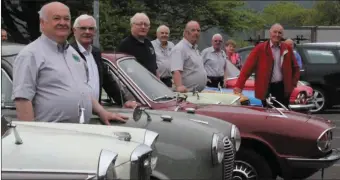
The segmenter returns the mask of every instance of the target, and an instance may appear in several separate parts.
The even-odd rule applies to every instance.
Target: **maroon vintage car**
[[[185,97],[182,97],[167,87],[158,79],[137,62],[134,57],[122,54],[102,54],[103,61],[108,65],[109,72],[116,80],[116,84],[112,84],[112,88],[120,88],[122,93],[120,96],[122,97],[128,94],[146,108],[173,111],[183,111],[187,113],[195,113],[210,116],[233,123],[238,127],[241,133],[242,142],[235,161],[234,176],[235,179],[272,179],[278,176],[286,178],[307,178],[319,170],[330,166],[340,159],[340,150],[331,148],[332,134],[332,130],[336,127],[331,121],[314,116],[280,109],[268,109],[259,107],[243,106],[234,106],[213,104],[209,105],[197,104],[193,104],[185,101]]]

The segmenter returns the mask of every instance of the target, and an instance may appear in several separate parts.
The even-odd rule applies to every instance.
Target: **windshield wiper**
[[[170,100],[176,98],[176,96],[171,96],[165,95],[163,96],[157,97],[153,99],[153,101],[164,100]]]

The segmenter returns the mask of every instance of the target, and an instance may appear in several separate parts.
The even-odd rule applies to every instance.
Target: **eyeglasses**
[[[220,40],[214,40],[215,43],[222,43],[224,41]]]
[[[89,30],[90,31],[94,31],[95,29],[95,27],[87,27],[83,26],[81,27],[77,27],[81,30],[84,31]]]
[[[144,27],[148,27],[146,28],[150,27],[150,24],[149,23],[141,22],[139,23],[132,23],[135,24],[137,26],[142,27],[144,24]]]

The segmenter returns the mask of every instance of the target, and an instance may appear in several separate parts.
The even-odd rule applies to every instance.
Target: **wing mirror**
[[[151,116],[146,112],[145,108],[144,108],[139,105],[137,105],[134,109],[133,114],[133,118],[135,122],[139,121],[143,113],[145,113],[147,116],[147,120],[150,121],[151,121]]]
[[[101,150],[98,162],[97,173],[97,179],[100,180],[104,180],[117,179],[117,174],[115,170],[115,163],[118,156],[118,154],[109,150],[102,149],[104,150]]]

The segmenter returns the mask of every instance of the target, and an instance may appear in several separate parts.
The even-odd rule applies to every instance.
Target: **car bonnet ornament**
[[[78,112],[79,122],[80,124],[84,124],[85,120],[85,114],[84,116],[85,109],[83,103],[82,99],[81,101],[80,99],[81,103],[78,103]]]

